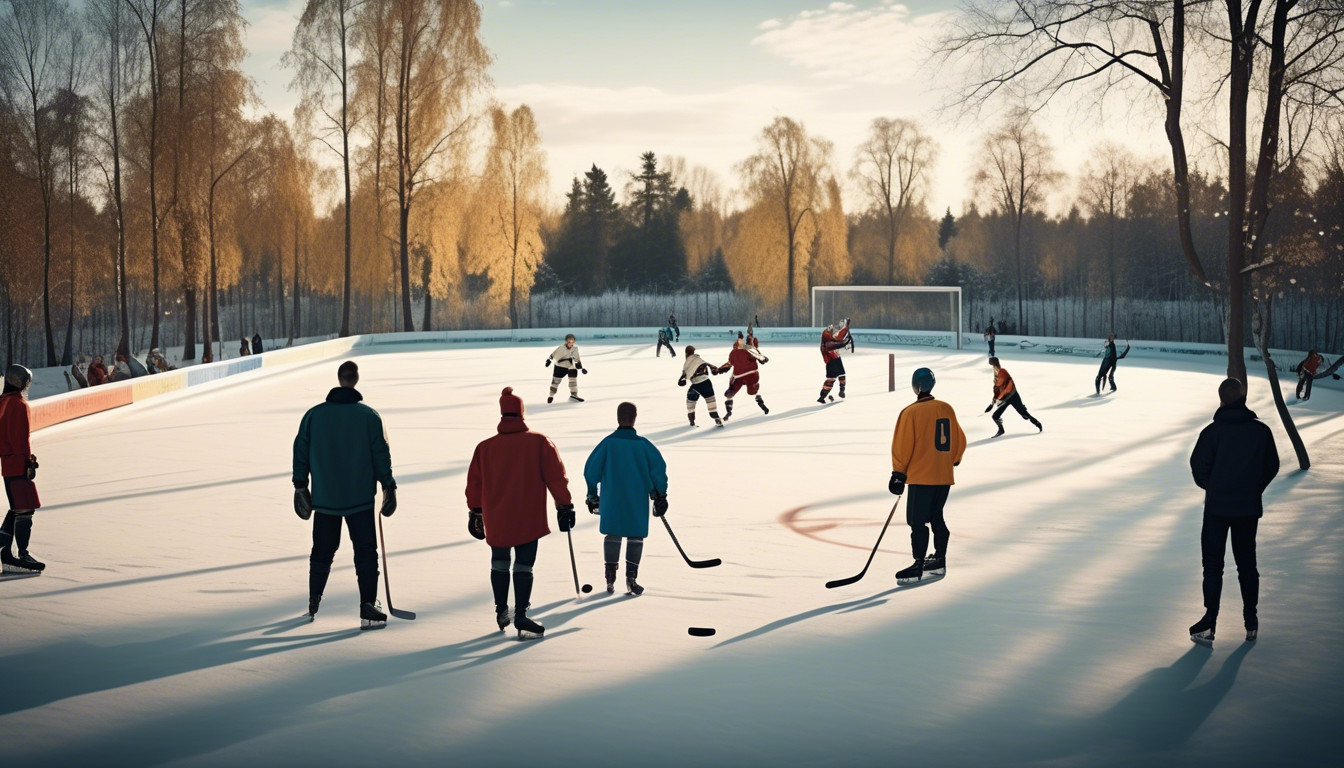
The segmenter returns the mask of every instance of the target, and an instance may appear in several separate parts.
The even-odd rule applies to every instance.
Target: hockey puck
[[[702,627],[688,627],[688,634],[692,636],[707,637],[715,635],[716,631],[714,628]]]
[[[593,588],[591,584],[584,584],[582,587],[582,592],[586,594],[591,593]]]

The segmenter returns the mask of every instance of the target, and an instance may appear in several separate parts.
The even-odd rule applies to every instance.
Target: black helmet
[[[935,382],[935,377],[932,371],[926,367],[918,368],[913,374],[912,379],[912,387],[921,394],[930,393],[934,386]]]
[[[22,391],[28,388],[31,383],[33,376],[31,371],[22,365],[14,364],[8,367],[4,376],[5,389],[11,391]]]

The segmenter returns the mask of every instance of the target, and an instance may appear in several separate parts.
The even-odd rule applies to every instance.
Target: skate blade
[[[923,580],[922,577],[898,577],[897,580],[898,585],[906,586],[920,583]]]
[[[1256,642],[1258,635],[1258,630],[1248,630],[1246,636],[1245,642]]]
[[[1214,638],[1211,634],[1205,633],[1201,633],[1197,634],[1192,634],[1190,637],[1191,641],[1199,645],[1208,647],[1212,647]]]
[[[924,573],[925,578],[936,578],[945,576],[946,572],[946,567],[942,568],[927,570]]]
[[[532,632],[524,630],[518,630],[517,636],[519,641],[528,641],[544,638],[544,632]]]
[[[43,569],[38,569],[30,568],[15,564],[5,564],[3,567],[3,573],[8,574],[25,574],[40,575]]]
[[[365,619],[361,619],[361,631],[382,629],[386,627],[386,621],[378,621]]]

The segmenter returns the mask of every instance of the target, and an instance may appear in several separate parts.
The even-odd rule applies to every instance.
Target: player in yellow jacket
[[[914,372],[911,385],[918,399],[901,411],[892,439],[892,473],[888,490],[899,497],[910,486],[906,509],[907,522],[910,527],[914,563],[895,574],[899,584],[914,584],[928,576],[945,575],[945,556],[950,533],[945,523],[943,509],[954,481],[954,467],[960,463],[966,447],[965,435],[950,404],[936,399],[930,394],[936,380],[930,368],[920,368]],[[930,526],[933,532],[934,554],[926,558]]]

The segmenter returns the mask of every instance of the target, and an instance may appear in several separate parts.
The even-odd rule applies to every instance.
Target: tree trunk
[[[404,331],[411,332],[415,330],[412,315],[412,308],[410,295],[408,226],[409,218],[409,206],[403,198],[399,206],[399,261],[401,292],[401,313]]]
[[[1304,471],[1310,468],[1310,458],[1283,397],[1276,367],[1270,354],[1267,341],[1270,329],[1270,316],[1272,300],[1267,294],[1261,301],[1256,302],[1252,320],[1253,338],[1263,360],[1277,413],[1293,447],[1300,469]]]

